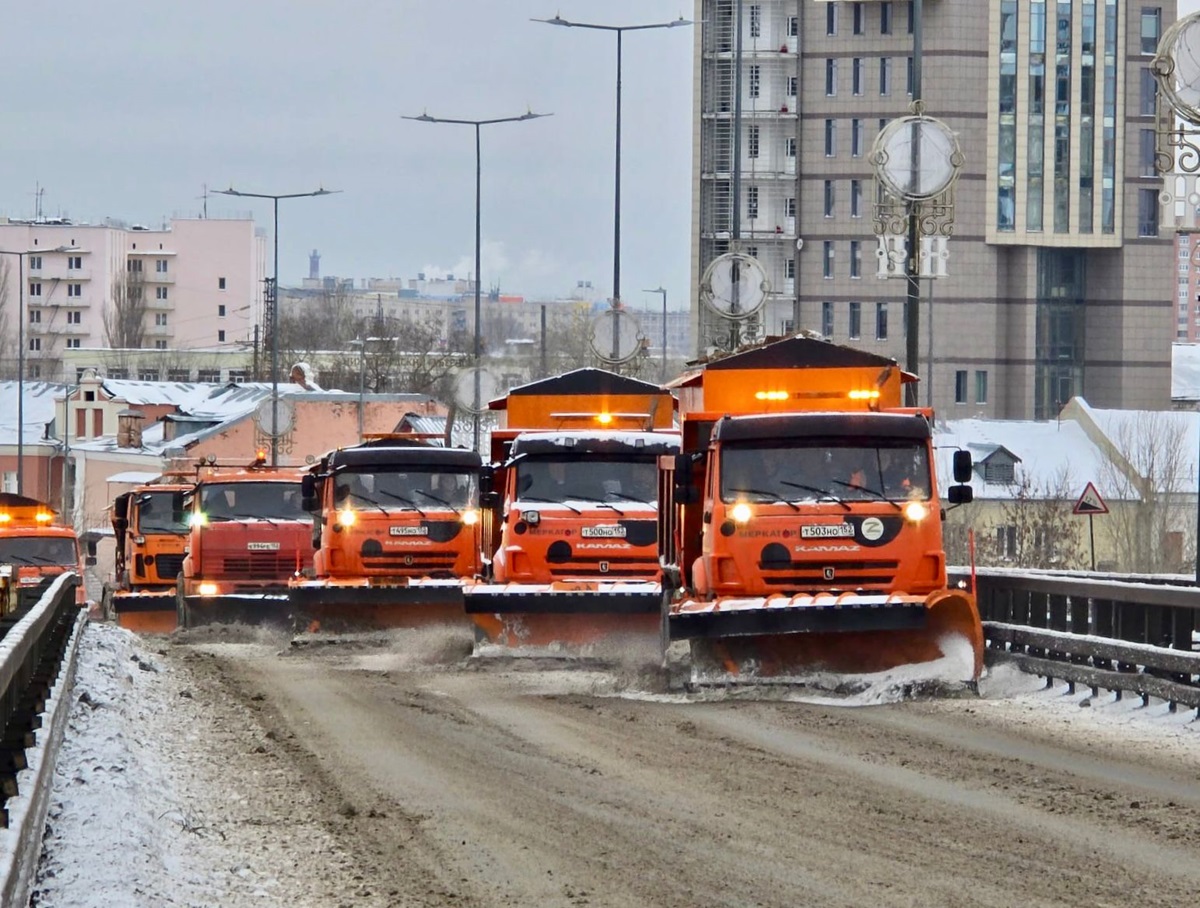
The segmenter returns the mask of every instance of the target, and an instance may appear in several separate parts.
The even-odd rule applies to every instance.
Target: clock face
[[[292,404],[287,400],[280,398],[275,406],[272,398],[268,397],[259,403],[255,411],[254,418],[261,432],[266,436],[277,437],[286,433],[291,430],[293,422],[293,411]],[[273,418],[277,412],[278,426],[273,426]]]
[[[702,295],[708,306],[723,317],[737,319],[748,317],[758,311],[765,301],[769,290],[769,283],[762,265],[752,256],[741,253],[726,253],[713,260],[706,271],[701,287]]]
[[[1154,62],[1152,68],[1158,78],[1160,86],[1173,108],[1181,114],[1193,121],[1200,121],[1200,19],[1189,17],[1178,22],[1168,30],[1160,47],[1160,55]]]
[[[878,174],[890,193],[898,198],[908,200],[921,200],[935,198],[949,187],[960,165],[961,154],[956,137],[944,123],[932,118],[911,116],[892,120],[878,137],[875,148]]]

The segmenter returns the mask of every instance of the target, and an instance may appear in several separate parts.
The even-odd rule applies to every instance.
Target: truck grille
[[[174,582],[182,570],[184,555],[180,552],[179,554],[156,555],[154,562],[157,575],[161,581]]]
[[[214,576],[238,579],[252,579],[261,580],[284,579],[294,574],[298,566],[303,567],[311,564],[311,560],[298,562],[295,553],[275,552],[233,554],[213,559],[215,568]]]
[[[363,567],[368,572],[385,575],[418,577],[429,576],[438,576],[451,577],[458,553],[453,551],[447,552],[424,552],[407,554],[396,552],[380,553],[362,556]]]
[[[781,593],[791,594],[824,591],[832,589],[873,589],[888,590],[893,586],[899,565],[896,560],[876,560],[844,561],[805,559],[787,562],[763,560],[758,564],[765,584]],[[828,567],[833,569],[833,577],[828,579],[824,573]]]

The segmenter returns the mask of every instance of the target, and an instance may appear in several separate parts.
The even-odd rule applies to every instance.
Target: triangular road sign
[[[1080,515],[1108,514],[1109,510],[1092,482],[1088,482],[1082,494],[1073,509],[1073,514]]]

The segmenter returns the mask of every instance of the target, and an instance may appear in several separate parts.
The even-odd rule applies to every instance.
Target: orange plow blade
[[[421,581],[404,584],[343,584],[335,582],[307,581],[289,588],[289,603],[295,624],[299,629],[336,631],[419,628],[437,625],[468,625],[463,603],[463,590],[461,581]]]
[[[981,676],[983,664],[983,634],[974,598],[962,591],[942,590],[921,598],[897,595],[824,594],[708,602],[686,601],[673,605],[668,616],[669,640],[689,640],[694,667],[702,673],[720,672],[731,678],[779,678],[823,671],[841,675],[875,674],[906,666],[950,660],[949,669],[962,675],[954,680],[974,682]]]
[[[149,634],[168,634],[176,630],[178,623],[178,614],[175,590],[151,592],[114,593],[111,600],[111,613],[118,626],[136,633]]]

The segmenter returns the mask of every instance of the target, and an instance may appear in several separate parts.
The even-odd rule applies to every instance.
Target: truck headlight
[[[218,591],[218,587],[216,583],[210,582],[201,582],[198,586],[198,591],[199,595],[205,597],[217,595]]]
[[[752,508],[745,502],[739,502],[734,505],[730,511],[730,515],[733,520],[738,523],[743,524],[749,521],[753,513]]]
[[[349,527],[353,526],[356,520],[356,512],[351,508],[345,508],[338,512],[338,523],[343,527]]]
[[[466,526],[473,526],[477,524],[479,520],[479,512],[473,509],[469,509],[462,512],[460,516],[461,522]]]
[[[907,520],[913,523],[918,523],[924,520],[929,514],[929,509],[925,504],[919,501],[909,501],[904,505],[903,510],[904,515]]]

